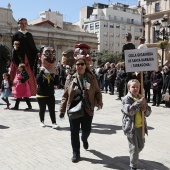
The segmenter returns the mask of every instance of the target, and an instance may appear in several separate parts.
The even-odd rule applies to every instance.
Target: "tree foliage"
[[[103,50],[103,52],[98,54],[98,63],[99,65],[107,62],[114,63],[116,64],[117,63],[122,61],[122,54],[120,53],[109,52],[108,50]]]

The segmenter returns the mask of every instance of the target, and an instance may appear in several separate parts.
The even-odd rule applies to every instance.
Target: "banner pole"
[[[144,111],[142,111],[142,139],[146,138],[145,137],[145,125],[144,120],[145,122],[144,118],[145,120],[144,115]],[[141,82],[141,95],[144,96],[143,93],[143,71],[140,72]]]

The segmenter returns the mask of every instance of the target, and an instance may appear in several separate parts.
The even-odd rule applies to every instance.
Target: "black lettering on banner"
[[[151,63],[143,63],[139,64],[133,64],[133,67],[146,67],[151,66]]]

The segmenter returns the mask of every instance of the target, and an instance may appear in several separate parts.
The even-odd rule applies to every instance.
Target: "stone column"
[[[147,18],[144,20],[145,24],[145,33],[146,43],[150,43],[150,20],[151,19]]]

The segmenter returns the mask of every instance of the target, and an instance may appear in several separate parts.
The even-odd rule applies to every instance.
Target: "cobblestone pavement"
[[[0,104],[0,170],[80,170],[78,169],[85,170],[85,169],[92,170],[99,170],[110,169],[125,170],[129,170],[129,162],[128,143],[121,129],[121,123],[122,113],[120,112],[121,102],[116,100],[117,96],[115,95],[103,94],[104,106],[102,110],[95,112],[92,127],[93,125],[92,132],[89,138],[89,148],[86,152],[83,148],[81,142],[81,161],[78,163],[71,163],[72,152],[70,140],[69,122],[66,115],[64,121],[58,118],[59,111],[59,106],[63,90],[56,90],[56,112],[57,122],[60,126],[60,130],[55,130],[51,128],[51,123],[48,112],[46,112],[45,123],[47,126],[44,128],[40,127],[38,112],[38,105],[36,100],[33,96],[31,99],[33,107],[33,111],[22,111],[26,107],[26,103],[22,101],[20,105],[20,110],[16,111],[10,110],[4,110],[5,105],[1,99]],[[146,145],[144,149],[140,154],[139,169],[152,170],[166,170],[170,169],[170,108],[163,108],[162,104],[160,107],[152,107],[153,112],[149,118],[147,118],[149,129],[149,136],[146,136]],[[14,106],[15,100],[10,98],[11,107]]]

